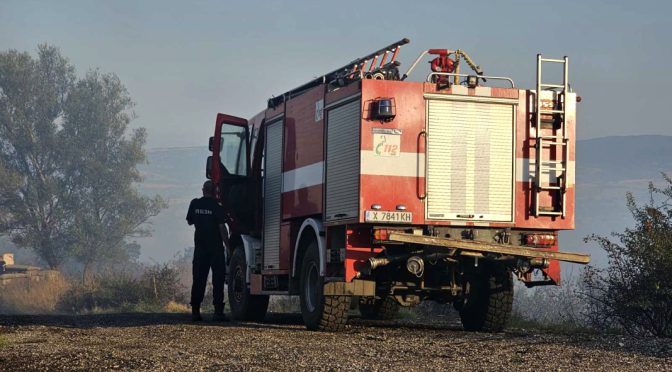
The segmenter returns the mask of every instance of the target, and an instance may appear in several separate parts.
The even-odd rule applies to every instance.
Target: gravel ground
[[[191,323],[185,314],[107,314],[82,316],[0,316],[0,370],[93,370],[110,369],[133,370],[373,370],[446,370],[453,367],[462,370],[623,370],[672,371],[672,344],[671,340],[653,339],[645,340],[612,335],[575,334],[567,335],[520,329],[513,329],[501,334],[465,333],[455,319],[430,322],[403,320],[387,322],[371,322],[353,318],[343,333],[319,333],[305,330],[298,314],[270,314],[263,323]]]

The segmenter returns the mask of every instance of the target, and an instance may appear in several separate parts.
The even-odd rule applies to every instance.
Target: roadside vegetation
[[[570,273],[562,282],[560,287],[548,287],[526,288],[521,284],[517,285],[514,298],[512,316],[509,323],[509,328],[526,329],[537,329],[557,333],[577,333],[594,332],[586,321],[584,314],[586,307],[585,299],[581,295],[582,286],[581,277]]]
[[[57,306],[58,302],[62,297],[70,288],[70,282],[59,274],[51,277],[43,279],[37,282],[27,282],[19,281],[7,284],[0,289],[0,314],[37,314],[52,313],[58,311]]]
[[[596,242],[608,253],[609,265],[605,268],[588,267],[584,273],[585,289],[582,293],[588,305],[584,313],[589,324],[597,330],[617,329],[632,335],[647,336],[672,337],[672,178],[663,173],[665,183],[664,187],[656,187],[653,183],[649,183],[649,200],[643,205],[638,204],[630,193],[627,197],[627,205],[635,221],[635,225],[621,233],[614,233],[612,237],[590,236],[587,240]]]
[[[541,288],[517,291],[514,303],[514,314],[511,325],[521,328],[525,327],[574,332],[625,333],[636,336],[672,337],[672,178],[663,173],[664,186],[649,185],[649,199],[643,204],[639,204],[630,193],[626,195],[626,202],[635,224],[621,233],[613,233],[611,237],[593,235],[585,238],[587,242],[597,242],[607,254],[610,263],[605,267],[588,266],[578,275],[570,275],[561,288]]]
[[[128,272],[114,272],[102,273],[96,276],[88,283],[74,283],[57,302],[57,309],[62,312],[71,313],[114,312],[154,312],[175,311],[178,303],[185,303],[185,289],[180,286],[176,269],[169,264],[158,264],[148,267],[144,267],[139,275]]]
[[[129,125],[134,117],[132,100],[125,87],[115,74],[91,70],[79,78],[73,65],[52,45],[39,45],[36,58],[27,53],[14,50],[0,51],[0,235],[7,235],[18,248],[31,249],[44,265],[57,270],[68,264],[77,265],[85,281],[90,280],[99,268],[137,258],[139,247],[129,242],[129,238],[149,235],[147,221],[166,206],[159,196],[151,198],[140,195],[136,188],[141,179],[137,166],[146,160],[144,149],[147,136],[144,128],[130,129]]]

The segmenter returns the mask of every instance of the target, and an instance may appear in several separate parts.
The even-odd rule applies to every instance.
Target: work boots
[[[220,322],[228,322],[228,318],[224,315],[223,309],[224,311],[224,304],[220,304],[218,305],[214,305],[215,310],[214,313],[213,317],[213,321]]]
[[[202,318],[200,312],[200,305],[192,305],[192,321],[196,322],[201,321],[202,321]]]

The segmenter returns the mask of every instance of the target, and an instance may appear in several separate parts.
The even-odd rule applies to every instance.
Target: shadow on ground
[[[35,325],[55,327],[78,328],[85,329],[99,327],[136,327],[160,325],[173,325],[177,324],[217,326],[260,327],[270,326],[274,328],[278,326],[299,326],[303,324],[300,314],[288,313],[269,313],[264,321],[260,323],[234,322],[216,322],[210,321],[211,315],[206,313],[202,314],[205,320],[201,322],[191,322],[190,314],[182,313],[106,313],[104,314],[67,315],[0,315],[0,326],[28,326]]]

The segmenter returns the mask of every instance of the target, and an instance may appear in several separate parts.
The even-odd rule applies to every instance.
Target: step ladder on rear
[[[534,188],[534,210],[535,216],[557,216],[564,217],[566,212],[565,203],[567,184],[567,174],[569,155],[569,150],[566,126],[566,107],[565,101],[569,91],[568,78],[568,57],[566,56],[562,59],[543,58],[541,54],[537,54],[537,79],[535,99],[536,108],[534,124],[536,125],[536,146]],[[562,84],[543,83],[542,78],[542,67],[544,63],[550,63],[561,64],[563,68],[563,79]],[[544,107],[541,100],[543,91],[552,91],[558,94],[552,108]],[[550,116],[555,120],[553,135],[544,135],[542,128],[542,118]],[[549,192],[557,197],[551,197],[552,205],[541,205],[541,193]],[[557,184],[550,184],[551,173],[557,177]],[[549,174],[549,183],[543,182],[543,174]],[[551,160],[553,155],[554,149],[562,155]],[[544,155],[546,151],[548,158]]]

